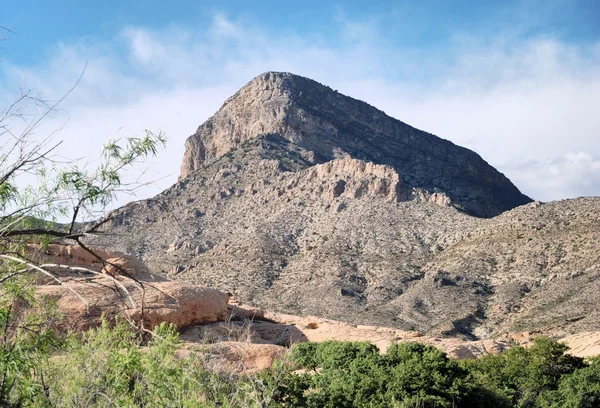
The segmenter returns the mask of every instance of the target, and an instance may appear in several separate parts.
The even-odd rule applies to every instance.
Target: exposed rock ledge
[[[301,171],[292,173],[288,172],[283,173],[279,176],[280,182],[275,184],[271,193],[279,197],[283,196],[296,197],[301,195],[324,199],[332,201],[338,198],[352,198],[356,199],[378,197],[382,197],[391,201],[400,202],[414,200],[422,202],[432,202],[442,206],[451,206],[451,200],[446,194],[439,192],[431,193],[425,190],[409,186],[404,183],[397,172],[391,167],[346,157],[313,166]],[[261,185],[261,190],[265,191],[265,186]]]
[[[151,329],[163,322],[172,323],[181,328],[203,323],[222,321],[226,319],[229,296],[215,289],[190,285],[178,282],[172,282],[149,273],[147,268],[141,261],[121,253],[104,251],[98,248],[90,248],[101,260],[79,246],[51,245],[46,253],[36,255],[38,260],[46,264],[63,265],[71,268],[46,266],[57,273],[62,284],[46,277],[39,279],[34,289],[37,297],[53,299],[64,318],[58,324],[58,328],[81,331],[99,325],[103,314],[109,319],[121,312],[137,323],[143,322],[144,328]],[[74,272],[73,267],[82,268]]]

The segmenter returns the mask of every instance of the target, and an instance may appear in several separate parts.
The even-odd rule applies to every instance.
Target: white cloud
[[[594,157],[584,152],[564,154],[552,160],[541,162],[532,160],[527,162],[517,161],[509,164],[515,182],[530,186],[535,197],[543,201],[548,201],[554,198],[557,193],[570,197],[597,195],[600,190],[600,157]]]
[[[213,35],[218,38],[230,38],[239,41],[243,40],[245,36],[245,33],[243,29],[228,19],[222,14],[217,14],[214,18],[212,29]]]
[[[63,105],[64,112],[47,125],[52,126],[71,117],[61,134],[70,158],[95,154],[108,137],[138,134],[145,128],[163,128],[170,138],[167,152],[159,157],[151,174],[169,177],[139,193],[141,198],[155,194],[176,180],[186,138],[234,92],[253,77],[267,70],[289,71],[310,77],[352,96],[366,101],[405,122],[475,150],[515,182],[527,195],[546,200],[585,195],[599,195],[600,119],[600,43],[587,46],[567,44],[549,37],[517,41],[500,37],[488,41],[460,36],[451,49],[434,54],[429,51],[393,49],[384,44],[373,25],[352,23],[338,17],[339,39],[336,46],[322,38],[272,34],[244,21],[234,21],[217,14],[211,26],[196,31],[174,26],[158,30],[139,27],[126,27],[114,38],[104,41],[86,39],[74,44],[60,44],[50,51],[47,59],[34,66],[23,67],[3,64],[4,79],[0,84],[0,102],[5,106],[11,85],[25,83],[49,97],[56,97],[73,85],[87,60],[87,68],[81,83]]]

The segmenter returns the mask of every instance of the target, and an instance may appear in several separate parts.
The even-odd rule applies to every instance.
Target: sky
[[[228,97],[254,77],[266,71],[286,71],[312,78],[345,94],[365,101],[400,120],[475,151],[533,198],[545,201],[600,194],[600,2],[595,0],[455,1],[358,1],[330,2],[232,1],[64,1],[20,0],[0,4],[0,23],[15,32],[0,44],[0,112],[17,97],[20,89],[29,90],[49,101],[57,101],[82,79],[37,132],[36,138],[60,128],[56,138],[63,140],[61,155],[93,164],[106,140],[144,134],[143,129],[163,130],[169,139],[166,150],[148,164],[146,177],[155,182],[137,191],[135,197],[120,198],[125,201],[153,196],[177,181],[186,138],[219,108]]]

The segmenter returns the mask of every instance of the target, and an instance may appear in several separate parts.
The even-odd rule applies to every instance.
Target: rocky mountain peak
[[[87,238],[90,244],[142,258],[152,273],[183,282],[218,288],[249,304],[296,315],[317,315],[362,324],[376,324],[446,336],[459,335],[469,339],[484,339],[505,333],[533,330],[562,336],[574,332],[598,330],[597,294],[600,289],[600,197],[543,204],[530,202],[513,184],[474,152],[400,122],[365,103],[343,95],[312,80],[285,73],[264,73],[238,91],[187,140],[181,181],[153,198],[129,204],[111,213],[99,234]]]
[[[180,180],[190,176],[197,170],[261,134],[276,134],[308,151],[311,164],[325,163],[330,160],[348,157],[392,167],[399,175],[403,182],[409,186],[425,190],[430,194],[441,193],[449,197],[453,205],[473,215],[489,218],[532,200],[524,195],[504,176],[474,152],[411,126],[389,116],[369,104],[346,96],[313,80],[289,73],[267,72],[255,78],[226,101],[220,110],[199,127],[196,133],[187,139]]]

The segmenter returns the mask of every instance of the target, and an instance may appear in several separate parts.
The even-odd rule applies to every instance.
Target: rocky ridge
[[[391,117],[364,102],[351,98],[307,78],[287,73],[268,72],[255,78],[225,102],[219,111],[198,128],[197,132],[186,141],[186,148],[180,179],[184,179],[207,164],[261,134],[276,134],[305,149],[305,158],[312,165],[347,156],[370,162],[388,165],[396,170],[407,185],[427,190],[431,193],[441,192],[448,196],[455,206],[477,216],[490,217],[532,200],[524,195],[503,175],[488,164],[476,153],[413,127]]]

